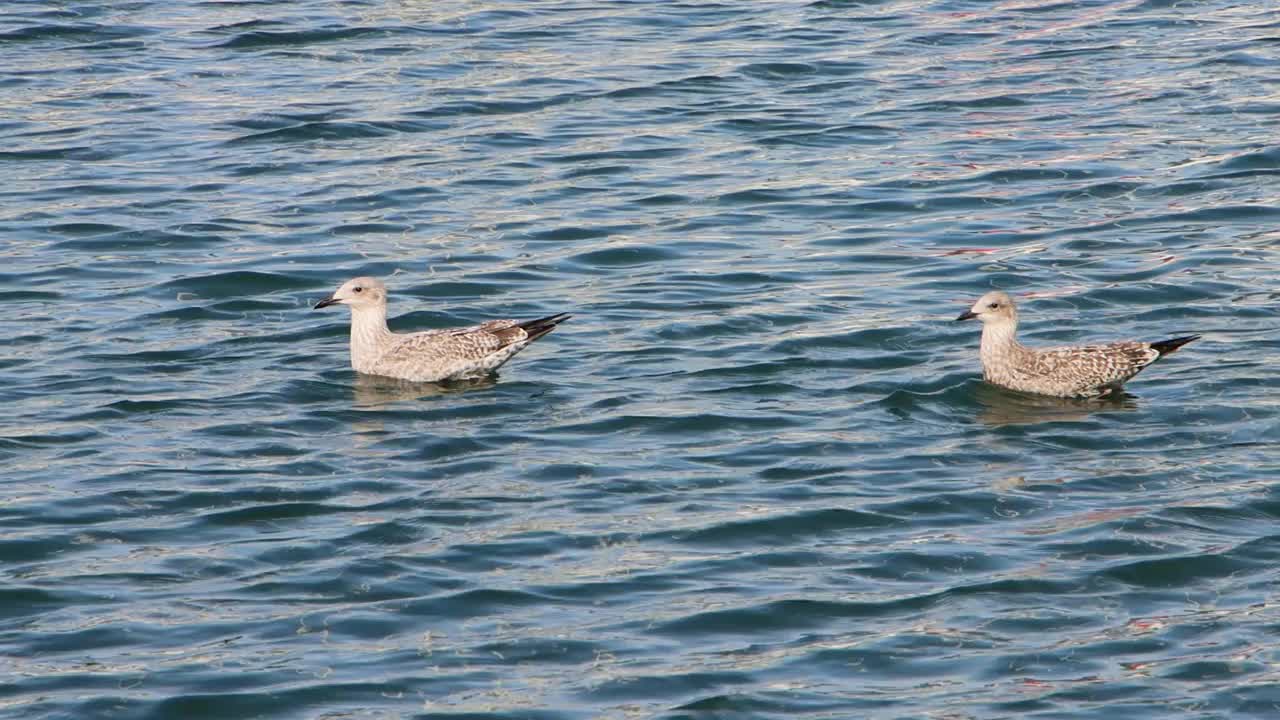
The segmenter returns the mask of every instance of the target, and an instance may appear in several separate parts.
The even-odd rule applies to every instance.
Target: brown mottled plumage
[[[347,304],[351,310],[351,364],[357,372],[419,382],[433,382],[480,377],[494,371],[533,341],[548,333],[571,316],[560,314],[523,322],[511,320],[496,320],[469,327],[400,334],[391,332],[386,326],[387,288],[379,280],[368,277],[358,277],[343,284],[333,295],[317,304],[316,309],[335,304]]]
[[[979,319],[984,323],[980,352],[984,379],[994,384],[1020,391],[1062,397],[1100,397],[1118,391],[1126,381],[1157,360],[1200,337],[1196,335],[1180,337],[1158,342],[1121,342],[1103,345],[1072,346],[1039,350],[1026,347],[1016,340],[1017,312],[1012,300],[1006,293],[995,291],[986,294],[956,320]]]

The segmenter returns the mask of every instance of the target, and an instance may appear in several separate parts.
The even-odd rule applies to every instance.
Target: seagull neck
[[[985,323],[983,330],[980,348],[980,352],[983,362],[1016,354],[1023,350],[1022,345],[1015,338],[1017,323],[1016,318],[1004,321]]]
[[[363,308],[352,308],[351,315],[351,346],[353,361],[363,360],[368,355],[375,352],[385,340],[389,339],[392,334],[386,325],[386,308],[384,304],[375,307]]]

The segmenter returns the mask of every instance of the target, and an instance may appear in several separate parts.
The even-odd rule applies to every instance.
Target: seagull
[[[971,308],[955,319],[961,321],[977,318],[983,323],[980,353],[984,379],[993,384],[1017,391],[1061,397],[1096,398],[1118,395],[1123,384],[1149,365],[1200,337],[1194,334],[1155,342],[1121,342],[1106,344],[1035,349],[1024,346],[1015,339],[1018,317],[1014,301],[1005,292],[993,291],[982,296]]]
[[[387,326],[387,288],[380,280],[370,277],[358,277],[348,281],[329,297],[316,304],[314,310],[343,303],[351,309],[351,365],[356,372],[417,382],[433,382],[478,378],[492,373],[529,344],[550,332],[571,316],[563,313],[527,321],[494,320],[470,327],[434,330],[404,334],[391,332]]]

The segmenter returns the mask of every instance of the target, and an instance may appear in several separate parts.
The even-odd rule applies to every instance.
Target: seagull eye
[[[355,293],[359,293],[363,291],[363,288],[359,286],[356,287],[352,289]]]
[[[988,308],[991,309],[996,309],[999,307],[999,303],[995,302],[989,304]]]

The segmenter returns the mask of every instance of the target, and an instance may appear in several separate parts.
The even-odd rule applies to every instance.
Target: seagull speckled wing
[[[1145,343],[1123,342],[1111,344],[1054,348],[1039,350],[1028,349],[1024,361],[1009,368],[1013,373],[1020,376],[1029,384],[1036,382],[1053,384],[1061,390],[1051,394],[1078,395],[1091,395],[1104,386],[1117,386],[1129,380],[1161,355]]]

